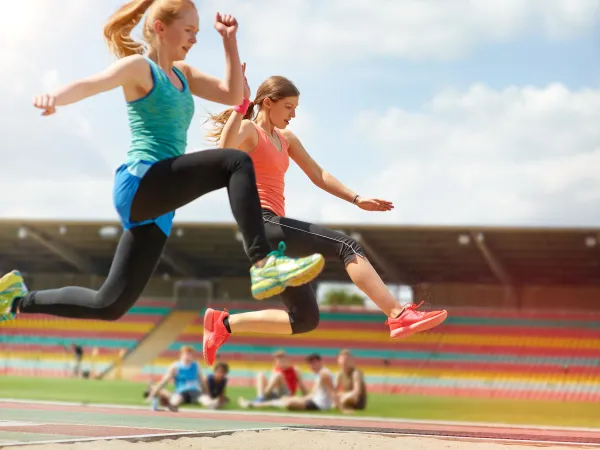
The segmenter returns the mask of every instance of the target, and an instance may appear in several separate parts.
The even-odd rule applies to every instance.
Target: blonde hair
[[[111,52],[119,58],[144,53],[148,44],[152,44],[154,36],[154,21],[159,20],[167,26],[177,19],[182,10],[187,7],[197,8],[192,0],[132,0],[121,7],[110,17],[104,28],[104,36]],[[147,10],[148,14],[143,25],[143,36],[145,43],[136,42],[131,36],[131,32],[140,22]]]
[[[265,99],[268,98],[275,102],[284,98],[298,96],[300,95],[298,88],[288,79],[282,76],[271,76],[260,85],[257,91],[255,99],[250,102],[248,109],[243,119],[254,120],[254,108],[256,105],[260,109]],[[220,140],[223,128],[229,119],[233,111],[233,107],[218,114],[209,116],[209,120],[213,122],[214,126],[207,133],[208,138],[217,142]]]
[[[277,358],[282,358],[286,356],[286,352],[283,350],[279,350],[273,353],[273,357],[279,359]]]

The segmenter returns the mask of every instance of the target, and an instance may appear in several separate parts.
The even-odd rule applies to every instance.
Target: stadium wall
[[[515,287],[516,297],[508,296],[506,287],[495,285],[467,284],[442,284],[425,284],[413,286],[414,302],[424,300],[438,307],[474,307],[528,309],[571,309],[591,311],[600,311],[600,287],[592,286],[546,286],[536,285]]]
[[[412,286],[414,302],[424,301],[436,307],[473,307],[523,309],[544,309],[549,308],[593,311],[600,310],[600,286],[521,286],[515,288],[516,298],[508,295],[505,287],[498,285],[447,283],[438,283],[434,284],[423,284]],[[89,275],[71,274],[58,275],[54,274],[31,274],[26,277],[30,289],[47,289],[70,285],[99,288],[106,277]],[[213,281],[214,285],[213,295],[215,300],[227,300],[232,299],[253,301],[249,292],[249,280],[245,278],[221,278]],[[174,294],[174,284],[183,278],[177,277],[154,276],[150,281],[143,294],[144,298],[158,298],[171,299]]]

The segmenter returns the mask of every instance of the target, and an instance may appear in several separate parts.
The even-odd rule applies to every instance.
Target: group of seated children
[[[367,397],[366,386],[362,372],[354,366],[350,352],[343,349],[338,356],[339,373],[334,377],[330,370],[325,367],[319,354],[311,354],[306,359],[314,375],[312,389],[308,391],[301,377],[300,371],[292,365],[284,351],[279,351],[274,354],[274,367],[269,379],[263,374],[257,375],[257,396],[255,400],[249,401],[243,398],[238,399],[239,405],[244,408],[256,408],[275,407],[291,410],[327,410],[335,408],[343,412],[348,412],[365,409]]]
[[[218,409],[229,401],[225,394],[229,369],[226,363],[220,362],[215,365],[211,374],[204,376],[197,361],[195,360],[193,347],[183,346],[180,350],[180,359],[170,366],[167,372],[157,385],[148,388],[144,393],[144,398],[152,401],[152,410],[158,410],[164,406],[175,413],[182,404],[198,404],[211,409]],[[171,380],[174,384],[174,392],[170,392],[165,388]]]
[[[315,353],[308,356],[306,360],[314,375],[312,386],[309,391],[302,378],[300,370],[292,364],[285,352],[282,350],[275,353],[273,369],[269,378],[260,372],[256,379],[257,397],[251,401],[239,397],[238,404],[244,408],[278,408],[292,410],[329,410],[335,408],[343,412],[365,409],[367,398],[366,386],[362,372],[354,366],[350,352],[343,349],[338,356],[339,373],[335,376],[324,366],[321,356]],[[154,410],[165,408],[176,412],[181,404],[198,404],[211,409],[218,409],[230,400],[225,396],[229,369],[227,363],[219,362],[213,367],[213,373],[204,376],[195,358],[193,349],[187,345],[180,349],[180,359],[171,365],[165,375],[157,385],[148,388],[144,393],[144,397],[150,401]],[[174,392],[170,392],[165,388],[171,380],[174,384]]]

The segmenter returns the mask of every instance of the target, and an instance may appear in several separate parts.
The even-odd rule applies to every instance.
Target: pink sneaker
[[[385,323],[390,327],[390,336],[393,338],[405,338],[419,332],[425,331],[440,325],[447,317],[447,310],[423,312],[416,310],[424,303],[422,302],[417,305],[411,304],[405,307],[405,310],[396,318],[388,318]]]
[[[204,318],[203,347],[203,354],[205,363],[209,366],[213,365],[215,361],[218,349],[226,342],[230,335],[223,322],[229,315],[229,314],[226,308],[223,312],[208,308],[205,313]]]

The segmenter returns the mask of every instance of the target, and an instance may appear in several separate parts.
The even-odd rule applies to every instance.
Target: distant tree
[[[332,306],[338,306],[342,305],[346,306],[350,305],[354,305],[365,306],[365,298],[358,294],[349,292],[344,289],[333,289],[328,291],[324,295],[324,299],[322,303],[323,305]]]

